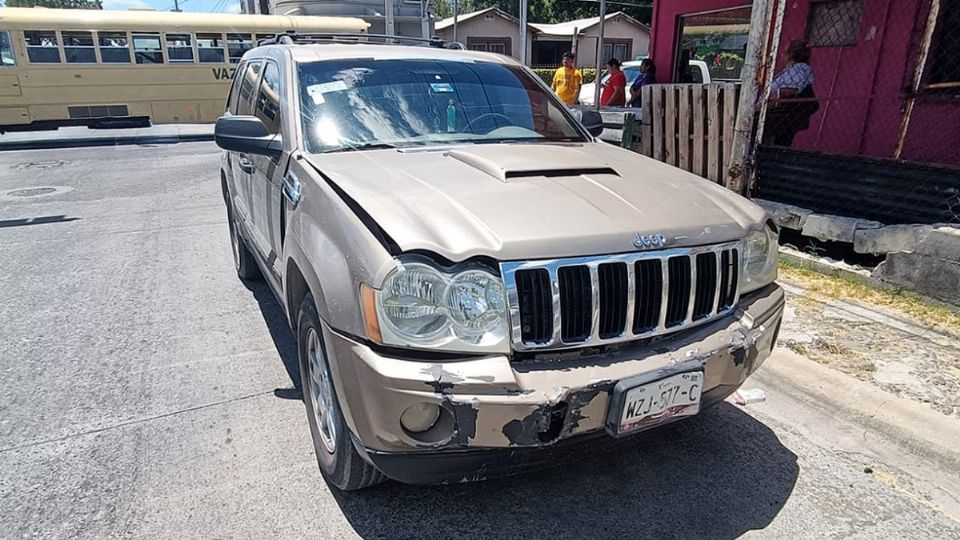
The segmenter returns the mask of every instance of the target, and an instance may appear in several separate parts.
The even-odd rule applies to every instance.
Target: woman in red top
[[[600,106],[621,107],[625,107],[625,94],[626,78],[624,73],[620,68],[620,61],[615,58],[612,58],[607,62],[608,70],[610,74],[604,86],[600,101]]]

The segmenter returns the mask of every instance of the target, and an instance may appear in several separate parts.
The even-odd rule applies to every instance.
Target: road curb
[[[924,404],[886,392],[873,384],[855,378],[783,348],[779,348],[745,384],[755,383],[767,392],[767,402],[750,406],[762,413],[766,409],[808,438],[862,457],[866,463],[889,466],[919,480],[930,500],[955,519],[960,519],[960,477],[955,476],[960,467],[960,420],[938,412]]]
[[[159,135],[112,136],[81,138],[41,139],[6,142],[0,142],[0,151],[13,151],[43,149],[53,149],[126,145],[167,144],[174,144],[188,142],[205,142],[214,140],[213,133],[201,133],[197,134]]]

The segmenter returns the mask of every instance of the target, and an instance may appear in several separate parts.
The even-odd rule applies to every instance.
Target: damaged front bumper
[[[734,313],[707,324],[657,340],[641,341],[573,355],[541,354],[521,359],[502,355],[454,360],[447,357],[412,359],[392,356],[324,327],[324,336],[344,417],[360,453],[389,477],[412,483],[436,483],[509,474],[521,467],[552,460],[556,451],[601,439],[612,441],[605,428],[613,387],[621,380],[638,378],[654,380],[685,371],[702,370],[704,374],[701,408],[709,407],[734,391],[769,356],[778,334],[784,303],[783,291],[775,284],[742,297]],[[438,404],[442,413],[435,427],[423,433],[411,433],[401,427],[400,415],[408,406],[423,402]]]

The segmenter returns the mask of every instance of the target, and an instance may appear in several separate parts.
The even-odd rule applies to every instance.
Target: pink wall
[[[814,89],[821,104],[808,129],[797,136],[794,147],[833,153],[860,154],[881,157],[894,157],[907,96],[905,89],[911,85],[917,53],[924,30],[930,0],[865,0],[856,46],[813,48],[810,64],[815,74]],[[902,159],[960,165],[960,103],[950,97],[926,92],[918,96],[905,141]],[[651,47],[651,54],[658,68],[660,82],[671,82],[680,15],[746,6],[752,2],[742,0],[658,0],[654,2]],[[811,0],[779,0],[786,2],[780,48],[781,54],[792,39],[804,39]],[[777,73],[784,67],[782,58],[776,68]]]
[[[743,7],[752,5],[751,0],[655,0],[653,6],[650,54],[657,68],[658,81],[665,83],[671,82],[675,68],[674,57],[677,38],[677,30],[679,26],[679,16],[683,15],[736,7]]]

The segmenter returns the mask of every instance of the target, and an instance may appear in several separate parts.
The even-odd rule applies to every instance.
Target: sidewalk
[[[49,131],[10,132],[0,135],[0,150],[17,150],[63,148],[85,146],[106,146],[136,144],[169,144],[181,142],[213,141],[214,124],[165,124],[142,128],[108,129],[92,129],[84,127],[70,127]]]
[[[808,276],[798,272],[782,271],[780,282],[787,294],[787,304],[779,344],[815,361],[872,384],[888,392],[914,400],[944,414],[960,419],[960,333],[957,329],[960,316],[943,309],[925,318],[896,309],[897,297],[891,297],[891,308],[879,305],[884,293],[871,292],[859,300],[846,295],[852,291],[850,283],[834,277]]]

